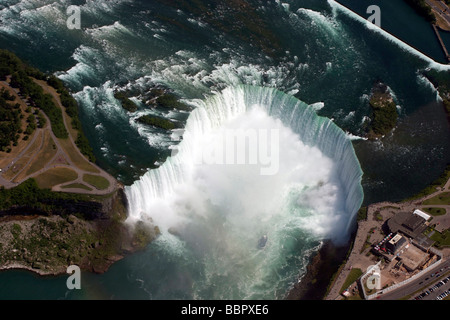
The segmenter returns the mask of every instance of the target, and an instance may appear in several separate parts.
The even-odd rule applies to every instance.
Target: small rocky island
[[[135,93],[144,106],[149,109],[154,109],[159,108],[159,110],[166,112],[169,110],[186,111],[192,110],[191,107],[179,101],[179,98],[165,88],[155,87],[145,92],[137,92]],[[135,121],[143,124],[165,130],[171,130],[181,128],[182,124],[176,121],[163,117],[150,114],[139,116]],[[129,112],[136,112],[140,107],[128,97],[133,95],[133,92],[121,91],[115,91],[114,96],[120,103],[123,109]]]
[[[396,126],[398,118],[398,114],[396,105],[387,85],[380,81],[376,81],[372,89],[372,92],[369,103],[371,108],[371,120],[367,129],[367,139],[373,140],[381,138],[390,132]]]

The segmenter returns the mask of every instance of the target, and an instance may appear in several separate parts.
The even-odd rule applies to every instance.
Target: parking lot
[[[420,293],[413,297],[416,300],[441,300],[450,295],[450,277],[448,274],[443,278],[439,271],[429,277],[438,279]],[[425,281],[430,280],[429,278],[426,278]]]

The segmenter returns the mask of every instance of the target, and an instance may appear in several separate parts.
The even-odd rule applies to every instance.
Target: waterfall
[[[191,178],[198,150],[199,141],[214,130],[220,128],[222,124],[248,112],[254,106],[259,106],[264,109],[271,118],[278,119],[295,133],[305,145],[317,148],[335,164],[336,171],[344,196],[345,226],[338,232],[347,233],[363,200],[363,193],[361,185],[362,172],[351,142],[346,135],[340,128],[327,118],[318,116],[313,109],[303,102],[276,89],[243,85],[226,89],[219,93],[204,100],[196,101],[197,106],[188,118],[182,140],[177,147],[177,154],[170,157],[158,168],[149,171],[131,185],[125,188],[129,204],[129,220],[133,221],[150,217],[158,224],[166,224],[166,229],[170,227],[170,223],[173,219],[165,208],[167,199],[173,198],[176,188],[188,182]]]

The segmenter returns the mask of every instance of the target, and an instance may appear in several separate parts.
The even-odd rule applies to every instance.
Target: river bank
[[[25,269],[40,275],[56,275],[65,273],[68,265],[78,265],[83,270],[103,274],[112,264],[127,255],[143,248],[158,235],[158,230],[150,224],[129,225],[125,222],[127,217],[127,202],[121,183],[94,163],[95,157],[88,141],[83,132],[78,112],[78,104],[61,80],[27,65],[10,51],[0,49],[0,78],[2,82],[1,99],[13,102],[0,104],[2,114],[13,108],[17,119],[15,124],[2,122],[3,127],[14,127],[12,140],[2,140],[4,145],[0,147],[0,246],[0,270],[15,269]],[[34,123],[33,130],[27,131],[27,123]],[[40,119],[39,126],[35,122],[36,117]],[[37,135],[42,139],[35,142]]]
[[[333,275],[337,273],[342,263],[345,259],[352,245],[354,236],[353,234],[351,238],[345,245],[335,245],[331,240],[326,240],[318,251],[311,257],[310,262],[307,267],[307,270],[298,283],[293,286],[288,293],[285,299],[290,300],[322,300],[326,294],[329,286],[333,279]]]
[[[126,201],[123,191],[119,189],[109,196],[100,200],[84,203],[88,208],[96,203],[101,206],[99,213],[92,218],[85,218],[81,213],[69,214],[52,214],[46,215],[42,212],[32,214],[20,213],[0,215],[0,270],[17,269],[28,270],[42,276],[65,274],[68,265],[78,265],[82,270],[97,273],[105,273],[112,264],[128,255],[144,248],[158,235],[159,231],[150,224],[139,223],[135,225],[128,225],[125,221],[127,216],[126,211]]]

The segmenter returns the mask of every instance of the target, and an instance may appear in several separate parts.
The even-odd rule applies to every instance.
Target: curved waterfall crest
[[[280,120],[284,126],[288,127],[299,136],[301,141],[306,145],[316,147],[337,165],[337,174],[344,189],[345,199],[345,211],[348,216],[347,232],[354,220],[355,215],[363,202],[363,191],[361,185],[362,172],[351,142],[343,131],[329,119],[317,115],[313,108],[292,96],[273,88],[243,85],[236,87],[230,87],[204,100],[195,101],[196,107],[188,118],[182,140],[177,147],[178,153],[174,156],[169,157],[159,168],[150,170],[139,179],[125,189],[129,205],[129,219],[138,220],[144,217],[152,217],[151,208],[155,201],[162,201],[171,195],[177,186],[188,180],[194,165],[194,159],[198,139],[219,127],[225,122],[244,114],[256,105],[264,108],[269,116]]]

